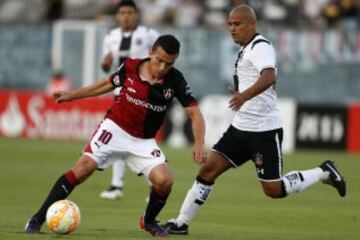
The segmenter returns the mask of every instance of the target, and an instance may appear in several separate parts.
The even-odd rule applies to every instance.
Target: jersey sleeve
[[[160,35],[159,32],[154,29],[150,28],[148,31],[149,47],[150,50],[152,46],[159,36]]]
[[[189,84],[186,81],[182,75],[180,75],[178,81],[177,79],[177,84],[174,90],[175,90],[175,95],[183,107],[189,107],[198,105],[197,100],[193,94]]]
[[[271,68],[276,69],[276,54],[274,49],[273,46],[265,42],[263,42],[254,46],[254,47],[251,52],[251,56],[250,59],[253,64],[257,70],[261,73],[263,69]]]
[[[123,84],[125,80],[125,61],[124,63],[120,65],[116,71],[110,75],[109,80],[113,86],[114,88],[121,87]]]

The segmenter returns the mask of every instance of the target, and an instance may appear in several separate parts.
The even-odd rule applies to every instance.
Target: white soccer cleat
[[[110,187],[109,189],[100,193],[100,197],[104,199],[113,200],[120,198],[124,197],[123,196],[123,194],[122,189],[117,188],[113,187]]]

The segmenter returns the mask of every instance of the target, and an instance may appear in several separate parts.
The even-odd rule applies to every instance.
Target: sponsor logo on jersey
[[[136,90],[133,88],[132,87],[128,87],[127,89],[129,92],[136,93]]]
[[[166,111],[167,107],[166,105],[154,105],[142,100],[134,98],[126,93],[126,97],[127,101],[134,104],[138,106],[144,107],[153,111],[158,112],[162,112]]]
[[[155,157],[160,157],[161,153],[159,149],[154,149],[151,153],[152,156]]]
[[[173,89],[169,88],[167,89],[165,89],[163,90],[163,94],[166,100],[167,98],[167,100],[170,99],[174,94],[174,93]]]

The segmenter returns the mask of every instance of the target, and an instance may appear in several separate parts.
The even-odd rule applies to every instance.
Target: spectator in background
[[[200,24],[202,19],[203,12],[204,12],[202,7],[197,0],[178,0],[178,4],[177,4],[176,8],[173,8],[174,14],[174,25],[178,27],[194,27]]]
[[[325,19],[328,27],[333,27],[337,25],[340,19],[341,15],[341,11],[340,6],[339,6],[337,1],[336,0],[332,0],[323,7],[322,12]]]
[[[177,7],[176,2],[177,4],[177,0],[143,0],[139,1],[139,7],[142,11],[142,21],[147,24],[153,26],[158,26],[170,23],[174,22],[173,21],[173,9]]]
[[[322,14],[322,10],[323,6],[330,0],[302,0],[301,3],[301,8],[302,16],[305,16],[300,20],[304,23],[310,26],[314,27],[323,27],[324,25],[324,20]]]
[[[143,26],[138,24],[139,17],[139,13],[136,3],[130,0],[123,0],[118,5],[116,15],[116,20],[118,24],[118,27],[110,31],[110,33],[106,35],[103,44],[103,58],[101,66],[104,72],[109,72],[112,66],[117,67],[121,65],[127,58],[143,58],[148,57],[149,51],[151,47],[159,35],[159,33],[154,29]],[[113,169],[111,186],[107,190],[100,193],[100,197],[107,199],[115,199],[123,196],[123,192],[122,192],[124,184],[123,178],[125,173],[125,162],[120,160],[114,162]],[[118,95],[119,89],[117,88],[114,95]]]
[[[340,0],[339,4],[340,6],[342,18],[342,27],[347,30],[351,30],[356,29],[358,22],[360,19],[358,19],[359,15],[360,0]]]
[[[284,23],[287,15],[287,13],[286,9],[284,5],[277,1],[271,0],[273,1],[266,1],[262,10],[262,14],[263,14],[265,20],[268,21],[273,24],[279,24]]]
[[[204,19],[205,24],[212,27],[221,27],[225,25],[226,23],[226,18],[227,12],[226,12],[229,5],[229,1],[227,0],[217,0],[219,1],[206,0],[204,3],[205,10]]]
[[[62,71],[58,70],[55,70],[53,74],[49,80],[46,91],[49,95],[51,95],[55,92],[62,91],[69,91],[71,88],[71,82],[69,78],[65,76],[65,75]]]
[[[284,23],[288,26],[297,26],[300,18],[300,0],[282,0],[282,2],[284,5],[286,9],[287,14],[286,15],[285,21]]]
[[[50,21],[56,20],[62,18],[63,16],[64,2],[61,0],[47,0],[46,3],[46,19]]]

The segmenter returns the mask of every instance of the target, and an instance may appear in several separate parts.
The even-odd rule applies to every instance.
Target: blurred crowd
[[[337,27],[356,28],[360,26],[360,0],[139,0],[135,0],[141,11],[143,25],[158,26],[168,25],[180,27],[187,27],[206,26],[213,27],[224,26],[229,9],[238,4],[245,3],[251,5],[256,11],[260,21],[276,25],[282,25],[294,27],[331,28]],[[105,19],[111,17],[115,11],[117,3],[121,0],[0,0],[0,22],[33,22],[50,21],[64,18],[67,19]]]

